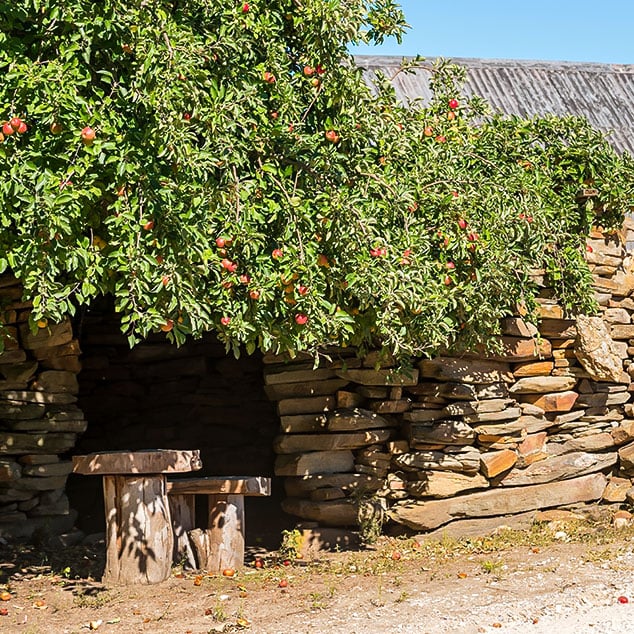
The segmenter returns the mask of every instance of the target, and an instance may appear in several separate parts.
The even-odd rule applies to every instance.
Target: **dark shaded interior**
[[[280,502],[283,498],[281,478],[273,478],[273,440],[279,430],[279,420],[274,406],[264,393],[262,356],[258,353],[235,359],[212,334],[179,347],[167,341],[164,335],[155,335],[132,349],[121,332],[116,314],[109,303],[105,301],[84,314],[76,325],[81,347],[82,370],[79,376],[80,391],[78,404],[88,420],[88,427],[73,450],[74,454],[113,450],[166,449],[200,449],[203,469],[183,476],[252,475],[272,477],[272,497],[245,499],[247,539],[273,548],[278,547],[281,529],[293,527],[296,520],[281,511]],[[71,507],[79,511],[78,527],[88,533],[105,531],[101,478],[71,475],[67,487]]]

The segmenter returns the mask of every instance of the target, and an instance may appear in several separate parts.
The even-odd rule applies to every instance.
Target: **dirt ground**
[[[536,525],[529,531],[502,530],[486,538],[426,541],[419,537],[381,538],[373,546],[354,551],[318,554],[314,559],[288,559],[288,554],[260,550],[262,568],[255,567],[255,548],[251,548],[248,563],[231,578],[175,570],[170,580],[154,586],[104,587],[99,581],[103,568],[103,544],[48,551],[33,547],[0,546],[0,591],[1,633],[71,634],[97,630],[102,633],[202,634],[212,632],[385,634],[407,633],[425,634],[505,632],[623,634],[634,631],[634,527],[614,531],[607,517],[596,521],[554,522]]]

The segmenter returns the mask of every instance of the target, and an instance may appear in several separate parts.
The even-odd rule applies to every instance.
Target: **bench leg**
[[[181,495],[168,495],[174,538],[173,562],[176,564],[182,564],[185,568],[192,569],[196,569],[196,563],[190,540],[188,534],[195,526],[195,496],[192,494],[185,494]]]
[[[106,566],[103,578],[104,583],[121,585],[159,583],[169,578],[171,571],[173,544],[173,538],[165,476],[161,474],[156,475],[132,476],[112,475],[104,477],[104,496],[106,520]]]
[[[237,568],[242,566],[244,562],[245,545],[244,532],[244,495],[237,495],[214,494],[208,495],[209,507],[209,517],[207,530],[195,529],[189,532],[189,536],[194,546],[200,569],[207,570],[210,574],[219,573],[228,568]]]

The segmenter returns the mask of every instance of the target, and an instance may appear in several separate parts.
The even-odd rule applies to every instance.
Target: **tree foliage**
[[[533,118],[528,120],[489,114],[482,100],[461,95],[462,70],[444,62],[433,70],[434,97],[431,104],[398,104],[387,77],[378,76],[370,83],[346,49],[351,42],[399,37],[406,22],[393,0],[187,0],[120,0],[51,2],[18,0],[0,3],[0,120],[10,126],[19,118],[29,129],[7,130],[0,147],[0,268],[14,271],[34,305],[33,317],[57,320],[103,294],[111,295],[131,344],[160,329],[178,342],[213,329],[233,350],[311,351],[328,344],[364,346],[379,343],[400,354],[430,354],[445,347],[469,347],[486,340],[519,301],[531,307],[536,291],[531,270],[546,268],[561,300],[570,310],[593,311],[589,271],[584,261],[585,237],[592,225],[618,226],[632,202],[632,161],[616,155],[602,135],[581,119]],[[596,188],[598,195],[581,201],[576,195],[582,186]]]

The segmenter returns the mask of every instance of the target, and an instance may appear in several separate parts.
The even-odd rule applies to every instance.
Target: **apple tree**
[[[33,301],[33,325],[42,317],[58,320],[101,295],[110,295],[131,344],[160,329],[177,342],[213,329],[231,350],[314,351],[325,345],[382,345],[401,355],[430,354],[447,346],[469,347],[488,342],[500,319],[521,302],[530,310],[537,291],[531,271],[544,267],[561,301],[570,311],[594,310],[589,272],[584,260],[585,237],[593,223],[616,228],[633,201],[632,159],[617,156],[605,139],[582,119],[535,118],[526,120],[489,114],[482,100],[461,95],[462,70],[444,62],[433,70],[434,100],[429,104],[400,104],[385,76],[369,81],[348,52],[349,43],[399,37],[407,24],[393,0],[138,0],[68,1],[17,0],[0,6],[0,271],[10,270],[23,282],[25,298]],[[591,186],[597,195],[579,199],[579,189]]]

